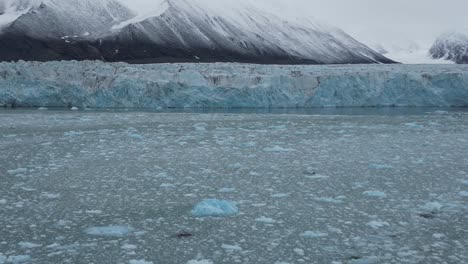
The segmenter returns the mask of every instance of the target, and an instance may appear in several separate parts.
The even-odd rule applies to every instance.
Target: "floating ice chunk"
[[[437,239],[441,239],[445,237],[445,235],[444,234],[436,233],[432,235],[434,236],[433,237]]]
[[[405,127],[406,126],[413,129],[423,129],[424,127],[425,126],[415,123],[405,123]]]
[[[291,152],[296,150],[288,148],[283,148],[279,146],[273,146],[275,147],[270,147],[264,148],[264,151],[269,152]]]
[[[186,263],[188,264],[213,264],[213,262],[209,260],[205,259],[201,260],[191,260]]]
[[[274,194],[270,196],[273,198],[284,198],[289,196],[289,194],[283,193],[278,193],[280,194]]]
[[[314,199],[316,200],[316,201],[329,203],[333,203],[338,204],[344,202],[336,198],[328,197],[318,197]]]
[[[366,224],[366,225],[374,229],[377,229],[390,226],[391,225],[387,222],[381,221],[371,221]]]
[[[124,237],[128,235],[132,230],[132,229],[127,226],[109,226],[105,227],[92,227],[85,230],[85,233],[89,235],[100,236],[120,237]]]
[[[394,167],[390,165],[380,164],[370,164],[369,167],[371,169],[393,169]]]
[[[464,197],[468,197],[468,191],[460,191],[459,194],[459,196]]]
[[[460,182],[464,185],[468,186],[468,180],[460,180]]]
[[[299,248],[296,248],[292,250],[297,254],[301,256],[304,256],[305,255],[305,251],[304,250]]]
[[[26,173],[29,171],[25,168],[19,168],[12,170],[8,170],[7,173],[10,174],[21,174]]]
[[[437,202],[429,202],[424,205],[419,207],[422,209],[429,212],[436,212],[440,211],[443,207],[443,205],[441,203]]]
[[[363,195],[370,197],[381,198],[386,198],[386,193],[381,191],[367,191],[363,192]]]
[[[242,251],[242,248],[240,246],[234,245],[223,244],[221,247],[227,251]]]
[[[348,263],[351,264],[372,264],[381,263],[381,259],[380,258],[375,256],[370,256],[372,257],[367,257],[363,258],[350,260]]]
[[[41,197],[43,197],[49,199],[56,199],[60,197],[60,194],[51,193],[47,192],[43,192],[42,194],[41,192]]]
[[[155,263],[151,261],[141,260],[131,260],[130,259],[129,264],[153,264]]]
[[[23,249],[30,249],[39,247],[43,246],[41,244],[37,244],[29,242],[19,242],[18,245]]]
[[[79,108],[77,107],[71,107],[70,110],[75,111],[79,110]]]
[[[232,201],[212,199],[208,199],[199,203],[193,208],[191,212],[193,216],[198,217],[221,217],[236,215],[239,211],[236,205]]]
[[[311,238],[317,238],[329,236],[327,235],[329,234],[317,231],[307,231],[301,234],[302,237]]]
[[[328,176],[317,174],[315,175],[309,175],[305,176],[306,178],[314,180],[325,179],[331,178]]]
[[[7,259],[8,258],[1,253],[0,254],[0,264],[4,264],[6,261]]]
[[[21,263],[30,262],[31,261],[31,257],[28,255],[19,255],[15,256],[9,256],[6,261],[8,263],[13,263],[13,264],[17,263]]]
[[[163,183],[159,186],[162,188],[166,188],[166,189],[170,188],[174,188],[177,187],[173,184],[167,183]]]
[[[137,246],[135,245],[129,244],[125,244],[121,246],[121,249],[130,251],[138,249],[137,248]]]
[[[199,123],[194,125],[195,130],[201,132],[206,131],[206,127],[205,129],[206,124],[204,123]]]
[[[226,193],[235,192],[236,189],[234,188],[223,188],[221,189],[217,192]]]
[[[7,202],[7,200],[5,199],[0,199],[0,204],[6,204]]]
[[[44,107],[39,107],[38,110],[43,111],[48,110],[48,108]]]
[[[263,216],[254,220],[257,222],[259,222],[269,224],[273,224],[277,222],[277,221],[271,218],[268,218]]]

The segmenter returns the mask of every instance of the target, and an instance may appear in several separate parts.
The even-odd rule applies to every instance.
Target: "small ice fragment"
[[[273,198],[284,198],[289,196],[289,194],[281,193],[277,194],[274,194],[270,196]]]
[[[20,174],[27,173],[28,170],[25,168],[19,168],[12,170],[8,170],[7,173],[10,174]]]
[[[319,197],[314,199],[316,200],[316,201],[329,203],[333,203],[337,204],[342,203],[342,201],[331,197]]]
[[[460,182],[464,185],[468,186],[468,180],[460,180]]]
[[[221,189],[217,192],[226,193],[235,192],[236,189],[234,188],[223,188]]]
[[[242,248],[240,246],[234,245],[223,244],[221,247],[227,251],[242,251]]]
[[[273,146],[275,147],[270,147],[264,148],[264,151],[269,152],[290,152],[294,151],[293,149],[285,148],[283,148],[279,146]]]
[[[366,224],[366,225],[374,229],[376,229],[386,227],[391,225],[387,222],[381,221],[372,221]]]
[[[39,247],[43,246],[41,244],[37,244],[29,242],[19,242],[18,245],[23,249],[30,249]]]
[[[89,235],[100,236],[122,237],[126,236],[133,230],[127,226],[109,226],[105,227],[92,227],[85,230],[85,233]]]
[[[386,198],[386,193],[381,191],[367,191],[363,192],[363,195],[370,197],[381,198]]]
[[[7,200],[5,199],[0,199],[0,204],[6,204],[7,202]]]
[[[443,206],[443,205],[438,202],[429,202],[424,205],[419,207],[422,209],[429,212],[437,212],[441,210]]]
[[[51,193],[47,192],[43,192],[42,194],[41,192],[41,197],[43,197],[49,199],[56,199],[60,197],[60,194]]]
[[[445,237],[445,235],[444,234],[436,233],[432,235],[434,236],[433,237],[437,239],[440,239]]]
[[[276,220],[262,216],[262,217],[255,219],[256,222],[266,223],[267,224],[271,224],[276,223]]]
[[[15,263],[13,264],[20,263],[29,262],[31,261],[31,257],[28,255],[19,255],[17,256],[9,256],[6,261],[8,263]]]
[[[129,244],[125,244],[121,246],[121,249],[130,251],[132,250],[136,250],[137,248],[137,246],[135,245]]]
[[[392,169],[393,167],[394,166],[382,164],[370,164],[369,167],[371,169]]]
[[[48,110],[48,108],[44,107],[39,107],[38,110],[41,111]]]
[[[329,236],[327,235],[329,234],[317,231],[307,231],[301,234],[302,237],[311,238],[317,238]]]
[[[151,261],[141,260],[131,260],[130,259],[129,264],[153,264],[155,263]]]
[[[460,191],[459,194],[459,196],[464,197],[468,197],[468,191]]]
[[[299,248],[296,248],[292,250],[297,254],[301,256],[304,256],[305,254],[304,250]]]
[[[75,107],[71,107],[70,110],[75,111],[79,110],[79,108]]]
[[[168,183],[164,183],[159,186],[162,188],[174,188],[177,187],[173,184]]]
[[[213,262],[209,260],[204,259],[202,260],[191,260],[186,263],[188,264],[213,264]]]
[[[328,176],[317,174],[315,175],[309,175],[305,176],[306,178],[314,180],[325,179],[331,178]]]
[[[8,258],[1,253],[0,254],[0,264],[4,264],[6,261],[7,259]]]
[[[221,217],[236,215],[239,211],[237,207],[234,202],[225,200],[211,199],[207,199],[197,204],[194,208],[193,208],[191,212],[193,216],[198,217]]]
[[[357,259],[354,259],[349,261],[349,264],[374,264],[381,263],[381,262],[380,258],[373,256],[369,257]]]

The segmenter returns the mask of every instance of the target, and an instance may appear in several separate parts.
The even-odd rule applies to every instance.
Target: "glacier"
[[[28,62],[0,62],[0,106],[33,107],[130,108],[188,108],[217,107],[226,108],[233,107],[283,108],[316,107],[373,107],[396,106],[468,106],[468,65],[290,65],[263,65],[228,63],[198,64],[194,63],[180,64],[158,64],[132,65],[124,63],[106,63],[98,61]]]

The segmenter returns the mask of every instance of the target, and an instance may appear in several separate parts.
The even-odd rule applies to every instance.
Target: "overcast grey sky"
[[[282,15],[303,17],[310,16],[341,28],[362,41],[388,41],[388,39],[395,39],[402,42],[409,38],[420,44],[431,43],[436,36],[446,31],[458,30],[468,32],[468,0],[212,0],[217,2],[224,1],[245,1],[254,3]],[[141,10],[147,10],[162,0],[122,0]]]

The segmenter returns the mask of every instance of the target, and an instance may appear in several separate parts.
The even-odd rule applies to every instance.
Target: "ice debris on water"
[[[128,235],[132,230],[132,229],[127,226],[119,225],[115,226],[97,227],[92,227],[85,229],[85,233],[89,235],[100,236],[121,237],[124,237]]]
[[[307,238],[319,238],[329,236],[327,235],[329,234],[318,231],[307,231],[303,233],[302,232],[301,236]]]
[[[459,196],[464,197],[468,197],[468,191],[460,191],[459,194]]]
[[[440,203],[435,201],[431,202],[429,202],[419,207],[423,210],[428,212],[432,212],[435,213],[440,211],[443,207],[444,206]]]
[[[273,224],[276,223],[276,219],[275,221],[274,219],[262,216],[263,217],[257,218],[254,220],[257,222],[269,224]]]
[[[12,264],[23,263],[30,262],[31,260],[31,256],[27,255],[19,255],[15,256],[9,256],[6,260],[5,262],[8,263],[14,263]],[[1,256],[0,259],[1,261]]]
[[[371,221],[366,224],[366,225],[374,229],[377,229],[390,226],[391,225],[387,222],[383,221]]]
[[[204,259],[200,260],[191,260],[186,263],[188,264],[212,264],[214,263],[210,260]]]
[[[151,261],[141,260],[131,260],[130,259],[129,264],[153,264],[155,263]]]
[[[191,212],[192,215],[196,217],[220,217],[231,216],[239,213],[239,210],[234,202],[225,200],[211,199],[206,199],[194,206]]]
[[[362,194],[369,197],[382,198],[386,198],[386,193],[381,191],[366,191]]]

